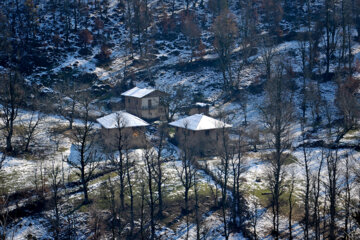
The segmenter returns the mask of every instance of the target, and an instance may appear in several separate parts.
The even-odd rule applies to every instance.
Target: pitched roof
[[[119,128],[119,124],[121,128],[126,127],[139,127],[148,126],[149,124],[145,121],[138,117],[124,111],[118,111],[97,119],[96,121],[101,124],[104,128],[109,129]]]
[[[209,105],[210,104],[200,102],[196,102],[195,105],[195,106],[202,107],[208,107]]]
[[[196,114],[191,116],[169,123],[169,125],[176,127],[184,128],[195,131],[204,130],[217,129],[225,127],[228,128],[233,126],[231,125],[226,123],[207,116],[205,115],[200,114]]]
[[[131,97],[140,98],[144,97],[149,94],[157,90],[150,88],[143,88],[135,87],[121,94],[122,96],[126,96]]]

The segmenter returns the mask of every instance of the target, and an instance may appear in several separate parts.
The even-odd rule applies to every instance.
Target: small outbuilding
[[[194,115],[169,123],[169,125],[175,128],[175,134],[174,138],[175,142],[180,148],[184,148],[185,146],[190,147],[195,155],[210,155],[216,153],[217,149],[223,138],[224,133],[226,138],[228,138],[227,131],[223,131],[232,127],[232,125],[226,123],[205,115],[201,114],[194,114]]]
[[[168,94],[167,93],[151,88],[143,88],[135,87],[121,94],[124,98],[125,108],[126,111],[144,119],[151,121],[154,120],[166,120],[166,115],[169,111],[166,111],[166,106],[163,105],[161,99]]]
[[[194,104],[189,107],[188,112],[187,114],[189,115],[200,114],[209,115],[209,109],[210,105],[206,103],[205,103],[198,102]]]
[[[119,143],[119,139],[121,139],[120,144],[122,144],[123,148],[131,149],[142,148],[146,147],[147,143],[146,136],[146,127],[150,125],[145,121],[140,118],[129,113],[125,111],[118,111],[102,117],[97,119],[97,121],[101,126],[100,132],[103,143],[106,148],[110,150],[117,150]]]

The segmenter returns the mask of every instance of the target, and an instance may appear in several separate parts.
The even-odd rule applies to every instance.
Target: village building
[[[206,103],[198,102],[189,107],[187,113],[189,115],[200,114],[209,115],[209,109],[210,105]]]
[[[166,115],[169,111],[166,111],[166,107],[162,104],[161,98],[167,95],[167,94],[161,91],[151,88],[143,88],[135,87],[121,94],[124,98],[125,108],[126,111],[144,119],[151,121],[156,120],[166,120]]]
[[[207,155],[215,154],[223,139],[223,135],[226,139],[228,136],[227,131],[223,131],[232,127],[232,125],[226,123],[205,115],[201,114],[197,114],[169,123],[169,125],[175,128],[175,132],[174,139],[176,144],[181,148],[187,147],[190,148],[193,154],[202,156]]]
[[[143,120],[138,117],[124,111],[118,111],[102,117],[97,119],[97,121],[101,126],[100,133],[102,142],[106,149],[111,150],[118,150],[119,140],[121,137],[121,143],[124,149],[131,149],[144,148],[147,146],[147,142],[145,132],[146,132],[146,128],[150,124]]]

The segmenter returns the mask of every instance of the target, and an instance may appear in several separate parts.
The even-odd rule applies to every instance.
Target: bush
[[[88,56],[92,54],[92,50],[89,48],[82,48],[79,50],[79,54],[82,56]]]
[[[90,45],[93,40],[93,36],[91,32],[87,29],[84,29],[80,31],[79,36],[79,40],[82,45],[86,48],[89,43]]]
[[[79,74],[77,81],[78,79],[78,82],[86,84],[91,84],[95,83],[98,79],[97,75],[94,73],[85,73],[80,75]]]
[[[110,49],[107,45],[103,45],[101,48],[100,52],[94,57],[98,60],[99,65],[100,64],[104,64],[110,62],[111,58],[110,57],[112,53]]]

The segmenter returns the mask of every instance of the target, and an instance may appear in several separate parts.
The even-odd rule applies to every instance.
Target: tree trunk
[[[84,134],[83,140],[80,153],[81,173],[81,181],[83,189],[84,199],[84,204],[88,204],[89,202],[88,193],[87,182],[85,178],[86,178],[85,173],[85,144],[86,134]]]
[[[150,216],[150,220],[151,234],[150,239],[153,240],[155,237],[155,205],[153,193],[152,178],[153,180],[152,171],[152,155],[151,157],[149,153],[145,153],[148,155],[145,157],[147,167],[148,175],[148,184],[149,198]]]
[[[305,144],[305,120],[302,125],[302,133],[303,147],[303,151],[305,167],[306,180],[305,195],[304,203],[305,207],[304,206],[305,215],[304,220],[305,224],[304,235],[304,239],[307,240],[309,239],[309,205],[310,185],[310,170],[309,170],[307,154]]]
[[[199,208],[200,210],[199,202],[198,189],[197,175],[197,174],[195,171],[194,178],[194,185],[195,203],[195,213],[196,231],[196,240],[200,240],[201,239],[200,228],[201,230],[200,222],[201,218]]]
[[[129,157],[127,153],[126,154],[127,164],[126,168],[127,178],[129,188],[130,202],[130,238],[133,236],[133,231],[135,226],[134,221],[134,200],[132,184],[131,179],[130,170]]]
[[[13,151],[12,142],[13,128],[13,124],[11,121],[8,133],[6,137],[6,150],[7,152],[11,152]]]

